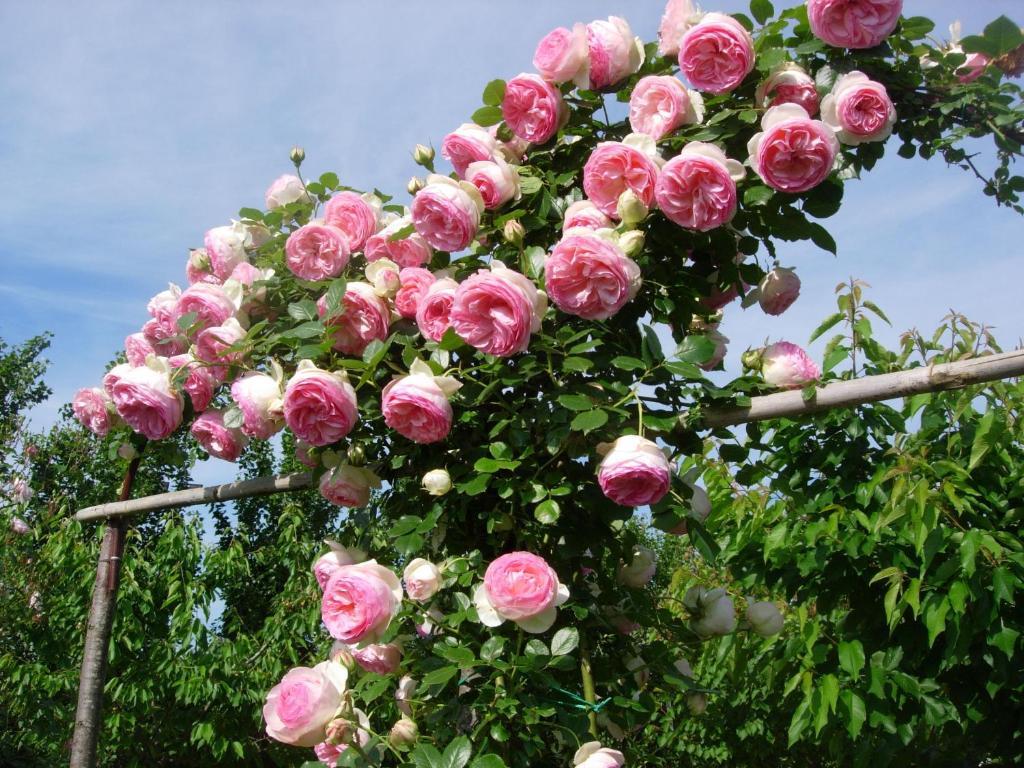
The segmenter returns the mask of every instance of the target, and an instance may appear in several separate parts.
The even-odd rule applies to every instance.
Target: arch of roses
[[[901,18],[901,0],[814,0],[777,14],[769,0],[752,0],[750,14],[702,13],[687,0],[669,1],[656,43],[643,44],[619,17],[556,29],[539,41],[532,72],[486,84],[481,108],[442,140],[440,154],[418,145],[413,159],[429,173],[409,183],[410,204],[348,188],[332,173],[303,177],[304,151],[292,150],[295,171],[269,185],[265,210],[243,209],[237,222],[209,230],[186,264],[189,288],[170,287],[148,302],[149,320],[125,342],[127,361],[75,396],[74,413],[95,434],[122,436],[130,463],[120,498],[128,499],[140,449],[187,428],[208,454],[236,461],[248,443],[288,430],[308,475],[243,484],[234,496],[315,487],[344,512],[349,541],[333,542],[311,568],[322,591],[322,623],[334,646],[316,666],[294,668],[267,695],[263,717],[270,737],[308,750],[326,764],[503,765],[531,764],[623,765],[613,700],[594,683],[596,667],[628,681],[641,673],[674,674],[699,710],[705,693],[681,653],[706,638],[742,630],[764,635],[780,632],[783,617],[773,601],[741,603],[722,589],[693,588],[683,602],[689,621],[669,621],[647,585],[657,566],[629,523],[639,509],[667,534],[706,538],[707,495],[683,459],[726,425],[1021,374],[1018,352],[909,380],[818,385],[822,367],[784,339],[742,355],[746,375],[722,386],[705,378],[731,353],[717,323],[739,303],[780,315],[799,297],[800,280],[779,262],[786,241],[809,240],[832,252],[836,245],[820,221],[839,210],[845,183],[874,166],[891,134],[902,140],[899,154],[939,155],[976,173],[997,202],[1020,210],[1021,179],[1008,172],[1022,145],[1019,89],[1002,78],[1024,67],[1021,31],[1005,18],[965,40],[935,44],[926,18]],[[72,765],[93,765],[105,653],[116,590],[123,520],[108,523],[94,595]],[[515,711],[535,723],[548,703],[577,699],[578,713],[557,721],[547,754],[516,754],[488,724]],[[981,175],[959,142],[992,134],[999,166],[989,178]],[[630,634],[647,622],[656,626],[663,654],[638,668]],[[368,695],[364,675],[381,675],[391,696]],[[210,496],[184,491],[154,504],[198,503]],[[625,119],[611,119],[605,101],[629,103]],[[92,516],[148,508],[130,503]]]

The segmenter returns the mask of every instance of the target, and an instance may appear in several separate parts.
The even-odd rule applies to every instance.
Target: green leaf
[[[346,280],[343,278],[337,278],[330,283],[324,298],[325,304],[325,317],[332,318],[336,316],[341,305],[346,289]]]
[[[877,315],[878,317],[891,326],[891,322],[885,314],[875,303],[868,300],[863,300],[862,305]]]
[[[416,747],[410,756],[417,768],[444,768],[444,764],[441,753],[432,745],[421,741]]]
[[[548,499],[538,504],[534,511],[534,516],[536,520],[542,524],[547,525],[553,524],[559,519],[560,513],[560,507],[558,503],[552,499]]]
[[[853,640],[851,641],[840,641],[838,648],[838,654],[840,665],[853,679],[858,679],[865,663],[865,655],[862,644],[859,640]]]
[[[471,117],[472,121],[478,125],[485,127],[497,124],[503,120],[503,114],[501,108],[497,106],[485,106],[476,110]]]
[[[751,0],[750,7],[752,15],[759,24],[764,25],[766,21],[774,15],[774,8],[770,0]]]
[[[496,635],[491,637],[482,644],[480,651],[480,658],[486,661],[492,661],[499,658],[504,649],[505,643],[505,638],[501,636]]]
[[[515,469],[520,465],[520,461],[512,460],[495,459],[488,457],[483,457],[474,462],[474,467],[475,471],[483,473],[494,473],[503,470],[511,470]]]
[[[810,239],[821,248],[835,255],[837,252],[837,246],[833,237],[825,228],[818,224],[813,222],[808,224],[808,230],[810,233]]]
[[[843,690],[840,696],[840,703],[844,711],[847,730],[851,738],[856,740],[866,719],[866,709],[864,701],[858,694],[850,690]]]
[[[442,764],[444,768],[464,768],[471,757],[472,749],[469,739],[465,736],[459,736],[452,740],[446,748],[442,757]]]
[[[945,596],[940,599],[934,596],[926,602],[923,613],[925,625],[928,631],[928,644],[930,648],[939,634],[944,631],[946,616],[950,608],[950,602]]]
[[[241,428],[244,422],[244,415],[238,406],[232,406],[225,411],[223,415],[223,420],[224,426],[230,429],[234,429]]]
[[[1024,43],[1024,37],[1019,26],[1006,16],[1002,15],[987,25],[984,30],[984,38],[992,47],[992,55],[997,57],[1009,53]]]
[[[844,319],[845,315],[841,312],[837,312],[824,320],[812,333],[809,339],[808,343],[812,343],[817,339]]]
[[[182,315],[177,319],[176,324],[178,329],[184,331],[189,330],[196,321],[198,317],[198,313],[194,311]]]
[[[445,666],[434,670],[424,675],[422,681],[423,686],[441,685],[445,684],[459,673],[459,669],[457,666]]]
[[[525,654],[528,656],[549,656],[550,652],[545,644],[540,639],[532,639],[527,642],[525,649]]]
[[[556,632],[551,642],[551,651],[552,655],[557,656],[565,655],[570,653],[579,645],[579,631],[574,627],[565,627]]]
[[[388,242],[394,242],[406,239],[415,232],[415,225],[411,223],[391,233],[388,237]]]
[[[520,174],[520,190],[523,195],[531,195],[540,191],[543,187],[543,182],[538,178],[534,176],[524,174]]]
[[[624,356],[618,356],[612,359],[611,364],[616,368],[627,371],[634,370],[646,370],[647,367],[644,362],[634,357]]]
[[[469,768],[507,768],[505,762],[498,756],[494,754],[480,755],[472,761]]]
[[[444,642],[434,643],[433,649],[435,654],[461,667],[470,667],[476,659],[471,649],[456,645],[451,645]]]
[[[580,431],[587,433],[604,425],[608,420],[608,414],[604,410],[598,409],[579,413],[571,422],[570,427],[573,431]]]
[[[593,361],[586,358],[578,357],[567,357],[563,360],[562,369],[566,371],[583,372],[590,370],[594,365]]]
[[[482,96],[482,100],[485,105],[496,107],[500,107],[504,98],[506,87],[506,82],[501,79],[496,79],[491,81],[485,86]]]
[[[708,361],[714,354],[716,347],[715,343],[705,336],[701,335],[688,335],[679,346],[676,352],[676,357],[683,361],[698,364]]]
[[[566,409],[579,412],[593,410],[594,404],[590,398],[582,395],[569,394],[561,395],[557,398],[559,404]]]
[[[743,204],[747,207],[757,207],[765,204],[772,198],[775,193],[772,189],[766,186],[759,185],[748,188],[744,191],[743,198]]]
[[[972,446],[968,470],[972,470],[979,464],[986,454],[993,446],[996,436],[993,429],[995,422],[996,412],[993,408],[985,413],[976,429]]]

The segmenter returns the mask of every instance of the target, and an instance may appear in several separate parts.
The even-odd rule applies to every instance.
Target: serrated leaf
[[[334,318],[342,304],[343,298],[346,291],[346,280],[343,278],[337,278],[330,283],[324,298],[325,306],[325,317],[330,318]]]
[[[497,124],[503,120],[503,114],[501,108],[497,106],[485,106],[478,109],[472,114],[471,118],[474,123],[483,127],[488,127]]]
[[[288,315],[294,319],[300,321],[316,320],[318,316],[316,304],[312,300],[306,299],[299,302],[290,304],[288,308]]]
[[[557,400],[560,405],[565,408],[572,411],[590,411],[594,406],[590,398],[582,395],[570,394],[566,394],[558,396]]]
[[[759,24],[763,24],[774,15],[774,8],[770,0],[751,0],[750,5],[751,12],[754,18]]]
[[[675,356],[679,359],[686,362],[697,364],[703,363],[709,360],[714,354],[716,347],[715,343],[706,336],[692,334],[687,336],[679,346]]]
[[[817,339],[844,319],[845,315],[841,312],[837,312],[825,319],[812,333],[809,339],[808,343],[812,343]]]
[[[494,754],[480,755],[472,761],[469,768],[507,768],[505,762],[498,756]]]
[[[438,685],[442,685],[446,683],[458,674],[459,670],[457,666],[446,666],[434,670],[424,675],[421,682],[425,686]]]
[[[489,106],[500,107],[504,98],[506,87],[506,82],[501,79],[496,79],[489,82],[485,87],[483,91],[482,98],[483,103]]]
[[[996,411],[990,408],[984,415],[976,428],[968,467],[969,472],[975,468],[994,445],[996,436],[994,430]]]
[[[744,191],[743,198],[743,203],[745,207],[754,207],[763,205],[769,201],[775,193],[771,188],[762,185],[758,185],[749,188]]]
[[[503,651],[506,642],[504,638],[496,635],[491,637],[482,644],[480,651],[480,658],[486,661],[492,661],[500,657]]]
[[[223,415],[223,420],[224,426],[230,429],[242,428],[244,421],[244,415],[238,406],[232,406],[225,411]]]
[[[997,57],[1011,52],[1019,46],[1024,45],[1024,35],[1019,26],[1006,16],[1002,15],[984,27],[984,38],[992,47],[992,55]]]
[[[579,644],[579,631],[574,627],[564,627],[556,632],[551,642],[551,651],[552,655],[557,656],[566,655],[572,652]]]
[[[612,359],[611,364],[618,369],[627,371],[634,370],[645,370],[647,367],[644,362],[637,358],[626,356],[618,356]]]
[[[608,421],[608,414],[604,410],[598,409],[579,413],[571,422],[570,428],[575,431],[581,431],[585,433],[592,431],[601,427]]]
[[[559,519],[560,513],[560,507],[558,503],[552,499],[548,499],[538,504],[534,511],[534,516],[536,520],[542,524],[547,525],[553,524]]]

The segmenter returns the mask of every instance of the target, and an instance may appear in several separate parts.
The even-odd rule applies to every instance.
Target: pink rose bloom
[[[227,279],[237,265],[248,260],[245,249],[247,237],[247,232],[244,226],[239,223],[213,228],[204,233],[204,248],[209,259],[213,275],[221,282]]]
[[[533,59],[533,65],[544,79],[555,84],[559,84],[570,81],[579,81],[586,76],[589,66],[587,35],[586,26],[577,22],[571,30],[560,26],[543,37],[538,44]]]
[[[153,296],[147,304],[147,311],[152,318],[160,320],[165,319],[176,318],[176,312],[177,302],[181,294],[181,288],[175,284],[171,283],[167,289]]]
[[[614,85],[639,70],[644,60],[644,52],[642,42],[634,36],[627,21],[617,16],[611,16],[606,20],[596,20],[587,25],[587,38],[589,62],[589,86],[591,90],[601,90]]]
[[[228,278],[246,287],[251,287],[254,282],[266,278],[265,272],[249,262],[242,262],[236,266]]]
[[[508,357],[527,350],[531,334],[539,330],[546,305],[546,298],[529,279],[494,260],[491,264],[491,270],[480,270],[458,285],[450,315],[451,323],[457,334],[471,346],[483,352],[501,357]]]
[[[684,33],[700,18],[691,0],[668,0],[658,31],[658,51],[661,56],[678,56],[680,41]]]
[[[248,438],[239,429],[226,427],[223,420],[223,411],[217,410],[207,410],[198,416],[191,426],[191,433],[207,453],[218,458],[231,462],[236,462],[248,442]]]
[[[448,398],[462,385],[450,377],[435,376],[429,365],[418,359],[410,365],[410,375],[395,379],[385,386],[382,393],[382,412],[387,425],[409,439],[421,444],[439,442],[447,436],[451,428],[453,412]]]
[[[124,346],[129,365],[136,366],[144,365],[146,361],[146,357],[151,354],[156,354],[155,350],[143,333],[139,332],[130,335],[125,339]]]
[[[436,280],[435,276],[428,270],[420,267],[405,267],[399,273],[400,286],[394,300],[395,309],[403,318],[414,319],[416,315],[418,306],[430,287]]]
[[[814,35],[826,43],[834,47],[859,49],[870,48],[881,44],[895,29],[902,11],[903,0],[807,0],[807,11],[811,29]]]
[[[337,760],[344,752],[348,748],[348,744],[333,744],[325,741],[314,746],[314,752],[318,760],[328,768],[337,768]]]
[[[231,347],[245,338],[246,332],[235,318],[230,318],[222,325],[207,328],[200,332],[196,339],[194,355],[198,360],[211,364],[211,374],[216,378],[222,380],[227,373],[227,365],[239,362],[244,356],[244,352],[239,350],[229,351]]]
[[[286,174],[279,177],[272,182],[265,193],[265,205],[268,210],[272,210],[282,206],[297,202],[310,202],[310,198],[302,181],[297,175]]]
[[[237,308],[233,301],[221,286],[207,283],[197,283],[192,285],[182,293],[177,303],[177,313],[179,317],[195,312],[197,317],[193,324],[196,332],[208,327],[223,325],[227,319],[235,315]]]
[[[186,274],[188,282],[191,285],[202,282],[214,284],[219,284],[224,282],[213,274],[213,268],[208,254],[205,248],[200,248],[196,249],[191,249],[186,265]]]
[[[180,373],[174,376],[176,382],[181,382],[180,386],[189,395],[194,411],[198,413],[206,410],[220,381],[218,377],[211,367],[205,366],[187,353],[169,358],[168,362],[172,369],[185,368],[187,372],[182,382]]]
[[[480,223],[480,216],[484,209],[484,203],[475,186],[465,182],[461,184],[447,177],[432,174],[428,176],[426,186],[416,194],[411,207],[412,219],[417,232],[435,249],[448,252],[457,252],[465,248],[473,241]]]
[[[313,446],[325,446],[339,441],[351,431],[358,418],[356,395],[344,372],[330,372],[320,369],[311,360],[301,360],[295,373],[288,382],[284,392],[283,405],[286,424],[297,437]]]
[[[143,325],[142,334],[158,356],[169,356],[183,353],[187,348],[187,343],[177,326],[176,319],[163,322],[156,319],[150,319]]]
[[[670,485],[671,468],[668,459],[656,444],[644,438],[633,435],[620,436],[612,445],[603,443],[598,446],[598,452],[604,452],[604,456],[598,468],[598,481],[604,495],[616,503],[627,507],[639,507],[656,503],[667,493]]]
[[[738,162],[727,158],[723,151],[713,144],[698,142],[687,143],[679,155],[668,162],[662,169],[656,184],[655,193],[658,206],[668,219],[684,228],[703,232],[713,229],[731,221],[737,209],[737,193],[736,182],[745,176],[743,166]]]
[[[571,204],[565,211],[562,228],[563,234],[574,228],[600,229],[614,227],[614,222],[589,200],[580,200]]]
[[[669,76],[652,76],[643,77],[635,87],[631,95],[629,105],[629,119],[632,130],[637,133],[647,134],[656,141],[671,133],[682,125],[700,123],[704,116],[703,98],[696,91],[690,91],[676,78]]]
[[[300,667],[290,670],[279,683],[268,694],[263,710],[267,733],[272,738],[280,742],[303,747],[312,747],[325,739],[327,726],[334,717],[342,702],[342,697],[347,685],[347,670],[339,664],[328,661],[319,664],[312,668]]]
[[[753,68],[755,59],[752,37],[740,22],[729,16],[719,13],[710,13],[703,16],[699,22],[688,29],[680,40],[679,63],[681,72],[694,88],[714,94],[728,93],[738,87]]]
[[[573,762],[574,768],[622,768],[625,763],[625,757],[620,751],[609,748],[602,747],[600,742],[594,741],[583,744],[575,754]]]
[[[171,435],[182,422],[184,403],[180,394],[172,388],[169,376],[169,367],[164,358],[154,358],[151,366],[140,366],[121,371],[109,387],[109,394],[120,417],[135,431],[142,434],[151,440],[161,440]]]
[[[613,218],[617,218],[617,206],[620,194],[630,189],[648,209],[653,205],[658,166],[646,152],[628,143],[611,141],[599,143],[585,163],[583,184],[586,195],[602,212]]]
[[[401,647],[394,643],[386,644],[371,644],[361,648],[354,648],[351,652],[354,659],[365,670],[382,675],[390,675],[397,671],[401,663],[402,656]]]
[[[291,272],[301,279],[313,281],[325,280],[339,276],[348,264],[350,257],[348,236],[338,227],[312,222],[297,229],[290,234],[285,244],[286,264]]]
[[[775,316],[780,315],[784,312],[795,302],[799,295],[801,286],[801,281],[794,271],[790,269],[776,266],[763,277],[758,287],[758,301],[763,311],[767,314]]]
[[[739,295],[739,291],[735,283],[724,289],[718,286],[714,287],[708,296],[700,298],[699,303],[710,312],[715,312],[723,308],[734,301]]]
[[[795,104],[784,104],[768,109],[762,119],[762,131],[754,135],[748,143],[751,165],[768,186],[780,191],[792,193],[804,192],[816,186],[826,179],[833,169],[840,146],[833,130],[820,121],[812,120],[803,108]]]
[[[14,477],[12,484],[12,497],[15,502],[19,504],[27,503],[36,494],[23,477]]]
[[[323,623],[332,637],[348,644],[376,642],[385,631],[400,607],[403,594],[400,581],[392,571],[373,560],[341,567],[332,576],[324,589],[321,608]]]
[[[19,517],[12,517],[10,524],[11,531],[18,535],[25,535],[31,532],[31,528],[24,520]]]
[[[842,76],[837,79],[830,94],[825,97],[821,105],[822,121],[834,130],[839,141],[848,145],[858,145],[865,142],[883,141],[889,137],[896,119],[896,112],[884,85],[871,80],[861,72],[853,71]]]
[[[250,372],[235,380],[231,386],[231,395],[243,414],[242,432],[252,438],[267,439],[284,427],[283,402],[280,384],[278,379],[264,373]]]
[[[345,191],[334,195],[325,203],[323,216],[325,224],[335,227],[341,231],[347,239],[350,253],[362,250],[368,238],[376,232],[378,217],[377,207],[371,203],[380,203],[376,198],[349,191]]]
[[[97,387],[83,388],[77,391],[72,402],[72,410],[77,420],[86,428],[99,437],[106,436],[112,427],[120,423],[109,396],[105,390]]]
[[[330,540],[326,541],[331,547],[330,551],[320,556],[313,566],[312,570],[319,586],[323,590],[330,578],[339,568],[365,560],[365,554],[357,549],[350,549]]]
[[[710,358],[698,366],[705,371],[714,370],[725,358],[727,351],[728,338],[715,328],[710,328],[702,334],[716,346]]]
[[[502,104],[502,112],[505,123],[516,136],[536,144],[543,144],[553,137],[559,128],[568,118],[568,112],[559,90],[538,75],[523,73],[508,81]]]
[[[410,599],[419,602],[425,602],[435,595],[441,587],[442,577],[441,570],[433,563],[422,558],[416,558],[408,563],[403,573],[406,591]]]
[[[370,342],[374,340],[382,340],[387,337],[391,312],[386,302],[377,294],[372,286],[364,282],[348,282],[342,302],[344,312],[329,318],[325,317],[327,311],[326,294],[317,301],[318,312],[333,340],[333,349],[351,355],[361,355]]]
[[[367,240],[365,247],[366,260],[370,262],[382,259],[389,259],[401,267],[418,267],[430,261],[432,250],[427,240],[415,231],[402,238],[395,240],[390,239],[393,235],[409,226],[412,222],[410,217],[401,217],[391,222]]]
[[[328,501],[339,506],[354,508],[365,507],[369,502],[372,489],[379,488],[381,483],[380,479],[374,473],[368,469],[347,464],[342,464],[322,476],[319,485],[319,490],[322,496]]]
[[[504,203],[519,197],[520,191],[520,184],[519,175],[514,168],[501,159],[493,161],[476,161],[467,166],[465,178],[476,187],[480,194],[486,209],[491,210],[501,207]]]
[[[495,627],[507,620],[513,621],[527,633],[544,633],[553,625],[557,615],[557,607],[565,602],[569,596],[568,589],[560,583],[556,573],[543,558],[528,552],[513,552],[501,556],[491,562],[486,571],[483,582],[475,589],[473,597],[480,621],[486,626]]]
[[[965,63],[958,68],[956,72],[958,81],[964,84],[970,83],[977,79],[983,74],[990,63],[990,58],[986,54],[978,52],[967,54]]]
[[[815,116],[819,107],[819,99],[814,79],[800,66],[792,62],[786,62],[773,70],[766,79],[759,84],[755,94],[755,102],[758,108],[772,107],[787,103],[792,103],[803,107],[809,116]]]
[[[496,152],[496,156],[500,157],[510,163],[520,165],[530,146],[530,142],[514,135],[507,141],[498,140],[496,134],[497,134],[498,124],[488,129],[491,135],[495,137],[497,143]]]
[[[602,320],[611,317],[636,295],[641,283],[640,268],[612,241],[583,230],[569,232],[554,248],[545,263],[545,283],[548,295],[557,307],[564,312],[591,320]]]
[[[307,467],[312,469],[319,467],[319,460],[310,453],[311,446],[303,440],[297,440],[295,446],[294,454],[297,461]]]
[[[441,278],[432,283],[419,301],[416,312],[416,320],[418,328],[425,338],[434,341],[440,341],[444,334],[451,326],[450,316],[455,297],[459,284],[451,278]]]
[[[821,370],[802,348],[789,342],[781,341],[764,348],[761,359],[761,372],[766,383],[772,386],[788,389],[799,388],[821,378]]]
[[[464,177],[466,167],[472,162],[493,159],[497,148],[497,140],[487,129],[472,123],[464,123],[442,140],[441,149],[442,156],[450,161],[459,177]]]

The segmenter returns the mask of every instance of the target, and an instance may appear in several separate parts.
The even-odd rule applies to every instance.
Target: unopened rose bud
[[[414,149],[413,154],[414,161],[418,164],[426,168],[431,169],[435,156],[435,152],[433,148],[422,144],[417,144]]]
[[[330,659],[336,663],[344,667],[350,671],[354,671],[357,665],[356,661],[348,645],[340,641],[335,641],[330,652]]]
[[[517,247],[522,244],[525,236],[525,229],[519,221],[514,219],[507,221],[503,228],[503,236],[506,242]]]
[[[752,350],[748,350],[741,355],[741,363],[744,371],[757,371],[761,370],[764,348],[760,348]]]
[[[354,466],[363,466],[366,462],[364,447],[360,444],[353,444],[348,447],[347,454],[348,462]]]
[[[211,270],[211,261],[205,248],[190,249],[189,265],[197,272],[205,272]]]
[[[397,748],[410,746],[416,742],[418,738],[418,727],[414,721],[406,717],[402,717],[391,728],[388,739],[390,745]]]
[[[414,176],[409,179],[406,189],[410,195],[414,195],[424,188],[425,184],[423,180]]]
[[[687,698],[687,705],[691,713],[696,716],[702,715],[706,711],[707,705],[707,698],[705,694],[697,692],[699,693],[691,693]]]
[[[642,251],[645,241],[645,234],[638,230],[631,230],[619,236],[619,246],[624,253],[628,256],[633,257],[637,255]]]
[[[422,485],[428,494],[434,496],[442,496],[448,493],[452,487],[452,483],[449,473],[443,469],[436,469],[427,472],[422,479]]]
[[[301,165],[305,158],[305,153],[303,148],[297,145],[292,147],[289,156],[292,162],[297,168]]]
[[[782,629],[784,621],[781,613],[775,604],[767,601],[749,603],[747,611],[747,619],[753,632],[763,637],[768,637],[778,634]]]
[[[775,267],[762,278],[758,288],[759,294],[758,301],[763,311],[767,314],[775,316],[781,314],[793,304],[799,296],[801,285],[801,281],[793,270],[782,267]]]
[[[333,744],[346,744],[350,742],[354,733],[354,724],[344,718],[339,717],[329,722],[326,728],[326,742]]]
[[[117,452],[118,456],[123,459],[129,461],[133,460],[138,455],[136,449],[129,443],[123,443],[118,447]]]
[[[616,210],[617,215],[623,224],[630,225],[638,223],[644,220],[648,215],[649,209],[631,189],[626,189],[618,198]]]

